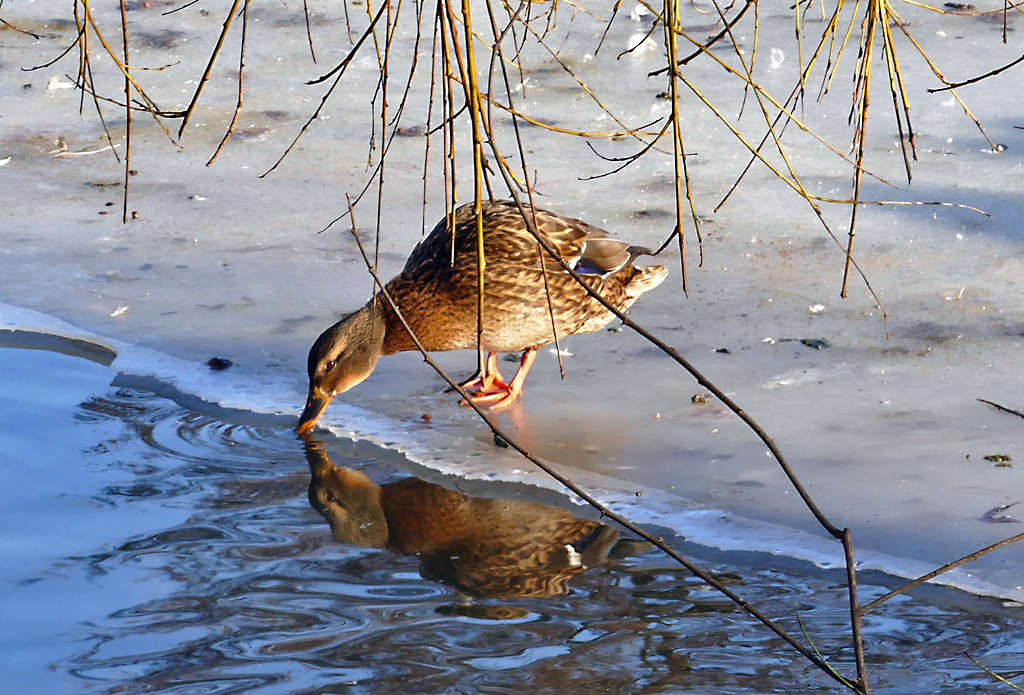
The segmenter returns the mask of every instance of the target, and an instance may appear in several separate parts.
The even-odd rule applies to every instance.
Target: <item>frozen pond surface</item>
[[[676,250],[665,251],[674,275],[630,314],[682,352],[758,420],[778,443],[819,505],[837,525],[851,527],[863,566],[910,577],[1020,531],[1024,502],[1023,421],[977,402],[979,397],[1020,409],[1024,322],[1023,130],[1019,130],[1019,75],[1012,73],[962,92],[1003,152],[996,154],[947,93],[927,94],[938,83],[908,51],[905,61],[920,155],[909,190],[867,183],[866,198],[957,202],[982,208],[992,217],[952,207],[865,207],[860,212],[857,258],[889,313],[890,341],[876,306],[861,284],[839,299],[843,256],[800,199],[758,167],[719,213],[711,212],[748,157],[696,99],[686,100],[693,181],[704,233],[704,266],[689,266],[690,296],[681,293]],[[365,185],[374,63],[364,56],[299,148],[271,176],[261,179],[318,103],[323,88],[303,84],[339,61],[349,49],[340,7],[315,16],[321,63],[310,65],[301,11],[275,4],[254,10],[241,134],[206,168],[235,104],[229,61],[219,66],[180,148],[142,118],[133,134],[132,223],[120,224],[119,165],[107,154],[57,157],[57,153],[99,150],[107,143],[95,115],[78,116],[79,95],[60,86],[72,62],[26,74],[18,69],[51,60],[75,35],[44,3],[5,5],[5,20],[45,35],[43,40],[0,30],[0,150],[4,240],[0,255],[0,316],[4,326],[103,336],[119,354],[113,368],[231,408],[296,415],[303,401],[307,347],[323,328],[364,301],[371,287],[348,234],[318,231],[344,211],[344,195]],[[544,352],[527,382],[525,399],[499,420],[538,455],[555,462],[634,518],[666,527],[709,547],[763,551],[829,565],[842,561],[838,545],[824,538],[760,443],[722,407],[690,402],[699,390],[684,372],[631,333],[600,333],[565,340],[567,380],[559,381],[555,356]],[[492,446],[490,433],[440,389],[443,383],[413,354],[384,359],[373,376],[330,408],[325,423],[340,436],[364,437],[400,451],[427,468],[473,479],[546,482],[512,454]],[[543,207],[601,225],[629,241],[655,246],[670,232],[673,206],[669,158],[657,154],[613,177],[581,181],[610,167],[580,142],[529,128],[530,157]],[[615,58],[644,27],[623,16],[612,25],[604,51],[591,55],[604,25],[580,13],[562,53],[622,120],[637,126],[665,114],[664,81],[645,77],[664,62],[657,48]],[[203,65],[227,4],[160,17],[156,4],[132,12],[135,60],[144,65],[181,64],[150,77],[158,98],[170,109],[185,105]],[[1001,44],[1001,20],[920,14],[907,6],[912,32],[953,79],[976,76],[1021,54],[1018,35]],[[396,138],[391,150],[381,217],[381,275],[396,273],[422,231],[422,138]],[[609,126],[556,65],[537,51],[524,58],[532,114],[574,128]],[[1024,599],[1024,547],[1016,544],[944,578],[974,592]],[[765,87],[787,95],[795,76],[791,15],[782,8],[762,11],[761,52],[781,51],[758,68]],[[809,189],[840,198],[849,194],[849,175],[791,127],[792,154]],[[867,166],[898,183],[902,164],[891,119],[877,109]],[[807,104],[806,122],[843,148],[848,102],[836,85],[822,105]],[[741,92],[712,67],[694,64],[692,77],[731,118],[740,108]],[[441,363],[457,375],[472,372],[473,354],[441,355]],[[435,179],[425,215],[428,227],[443,213],[440,179]],[[425,123],[421,89],[402,118],[409,127]],[[607,156],[626,156],[636,143],[596,141]],[[369,201],[356,215],[368,239],[377,225]],[[214,375],[201,364],[215,355],[236,363],[230,371]],[[840,235],[850,212],[836,207],[824,214]],[[124,117],[109,110],[113,135],[122,143]],[[749,103],[742,124],[754,138],[760,132]],[[96,65],[97,80],[118,81],[110,66]],[[1012,466],[998,466],[984,456],[1011,455]],[[707,16],[694,13],[683,21],[711,26]],[[115,15],[98,14],[112,28]]]

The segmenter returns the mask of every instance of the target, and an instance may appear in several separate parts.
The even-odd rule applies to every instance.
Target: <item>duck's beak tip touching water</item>
[[[300,435],[305,434],[312,430],[315,426],[331,401],[333,395],[327,394],[317,388],[313,387],[309,391],[304,409],[295,428],[295,432]]]

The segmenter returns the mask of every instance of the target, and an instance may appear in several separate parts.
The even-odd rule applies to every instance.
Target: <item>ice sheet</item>
[[[889,314],[890,341],[876,304],[860,283],[839,299],[843,255],[800,199],[759,166],[719,213],[712,210],[746,162],[746,154],[691,94],[685,99],[692,181],[704,227],[703,267],[696,267],[696,240],[688,238],[690,296],[680,291],[677,248],[665,251],[674,275],[634,307],[632,317],[665,338],[724,389],[774,437],[819,505],[838,526],[850,526],[864,564],[911,576],[1018,532],[1024,511],[1024,491],[1020,419],[980,404],[976,397],[1022,408],[1020,367],[1024,340],[1022,207],[1024,139],[1014,72],[962,92],[1003,152],[995,153],[947,92],[927,94],[939,84],[903,43],[920,158],[908,189],[882,87],[875,96],[868,165],[902,189],[868,182],[865,197],[962,203],[982,208],[992,217],[951,207],[864,207],[860,212],[856,256]],[[0,300],[63,319],[118,346],[117,370],[157,376],[219,404],[262,412],[297,412],[305,390],[304,360],[311,341],[340,314],[360,306],[371,289],[352,242],[338,227],[317,235],[366,181],[374,62],[361,59],[298,150],[274,173],[260,180],[317,104],[324,88],[303,84],[339,61],[349,49],[341,7],[314,8],[319,64],[310,64],[301,10],[268,5],[253,13],[242,129],[211,168],[205,167],[235,106],[230,62],[218,66],[194,121],[177,148],[151,122],[135,119],[131,205],[140,219],[120,224],[119,165],[106,153],[58,159],[56,149],[95,151],[107,144],[95,115],[78,116],[78,94],[46,85],[74,70],[73,60],[30,74],[17,69],[51,60],[73,36],[73,28],[53,21],[55,7],[5,4],[5,20],[45,35],[44,41],[0,29],[0,152],[3,199]],[[638,516],[712,545],[781,552],[825,564],[838,562],[836,543],[810,540],[821,533],[759,441],[719,405],[690,403],[698,388],[686,373],[626,330],[565,339],[567,380],[559,381],[555,356],[544,351],[530,377],[522,405],[499,418],[538,455],[563,465]],[[449,395],[416,354],[384,359],[369,380],[331,405],[327,421],[337,433],[371,437],[428,466],[464,475],[540,479],[509,453],[491,446],[489,433]],[[526,132],[542,207],[585,218],[635,243],[656,246],[672,229],[670,159],[658,153],[612,177],[582,181],[611,167],[580,142],[530,127]],[[561,54],[620,118],[634,126],[665,114],[664,80],[645,76],[664,62],[654,48],[616,58],[645,25],[620,16],[600,53],[593,53],[604,24],[563,10],[558,25],[576,32]],[[160,8],[132,12],[133,54],[141,65],[179,64],[148,77],[165,107],[185,104],[221,21],[222,5],[159,16]],[[427,213],[421,212],[423,138],[394,141],[380,216],[382,276],[396,272],[420,235],[443,211],[440,178],[430,179]],[[952,79],[974,76],[1019,56],[1020,39],[1001,44],[1001,20],[937,16],[906,7],[911,30]],[[530,113],[568,127],[609,128],[607,119],[552,60],[534,50],[523,60]],[[782,8],[762,11],[759,80],[768,88],[787,95],[797,71],[791,15]],[[792,126],[786,136],[803,181],[821,195],[849,196],[849,170]],[[971,590],[1021,597],[1024,547],[1013,545],[969,566],[954,581]],[[844,150],[849,84],[838,79],[823,104],[807,103],[806,121]],[[688,74],[730,118],[739,111],[743,92],[720,69],[695,63]],[[424,89],[417,88],[401,120],[408,127],[425,123]],[[5,307],[5,321],[50,330],[49,319]],[[622,157],[638,147],[630,139],[593,142],[602,155]],[[452,352],[440,361],[460,377],[473,370],[474,355]],[[356,213],[365,238],[372,241],[377,222],[370,201]],[[209,372],[201,363],[217,355],[238,365],[222,375]],[[750,98],[740,124],[753,138],[761,131]],[[825,208],[826,219],[843,235],[849,209]],[[123,144],[123,116],[106,111],[117,144]],[[110,65],[96,64],[97,80],[117,81]],[[1017,459],[1004,468],[982,458],[995,453]],[[689,10],[684,22],[711,26],[708,17]]]

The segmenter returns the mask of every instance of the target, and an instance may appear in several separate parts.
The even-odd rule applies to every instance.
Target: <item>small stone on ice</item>
[[[825,306],[820,304],[816,304],[808,307],[808,311],[812,314],[822,313],[825,309]]]

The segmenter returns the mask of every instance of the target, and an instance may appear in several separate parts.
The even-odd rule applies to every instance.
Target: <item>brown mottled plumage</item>
[[[466,385],[477,402],[503,409],[517,397],[538,348],[560,337],[599,330],[615,316],[595,300],[538,245],[514,203],[506,201],[485,202],[482,209],[485,266],[482,349],[490,353],[483,373]],[[464,205],[439,223],[413,250],[403,270],[386,287],[419,340],[429,352],[477,348],[477,293],[478,271],[476,219],[472,205]],[[323,332],[311,349],[308,362],[310,394],[296,430],[301,434],[312,429],[332,397],[363,381],[372,371],[379,356],[417,349],[385,299],[378,298]],[[581,221],[537,209],[536,228],[568,264],[584,276],[589,286],[620,310],[627,310],[641,294],[658,286],[668,274],[664,266],[633,266],[635,257],[652,252],[611,238],[605,231]],[[524,352],[519,372],[507,385],[498,373],[495,352]]]
[[[563,510],[529,502],[476,498],[413,478],[377,486],[362,472],[334,465],[319,443],[306,440],[306,453],[311,473],[309,502],[330,524],[333,537],[338,541],[420,556],[422,575],[428,579],[443,581],[460,589],[490,596],[552,596],[566,593],[568,580],[589,568],[602,564],[620,533],[596,521],[580,520]]]

